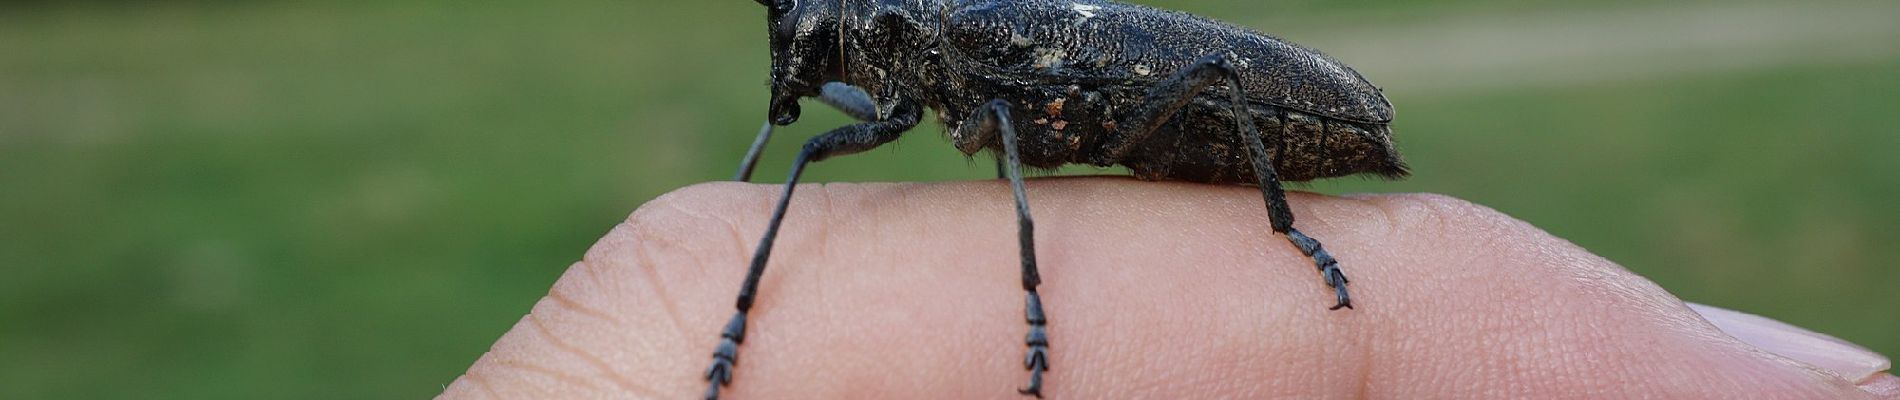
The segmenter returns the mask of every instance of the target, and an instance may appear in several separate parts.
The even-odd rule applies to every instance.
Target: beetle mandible
[[[772,63],[768,120],[741,164],[737,180],[746,181],[773,128],[797,121],[802,98],[816,98],[862,121],[810,138],[799,151],[737,297],[737,311],[724,328],[705,377],[709,382],[704,397],[713,400],[732,378],[749,313],[775,237],[802,171],[808,163],[879,147],[919,124],[927,110],[936,112],[957,149],[970,156],[986,150],[996,156],[998,175],[1011,183],[1017,215],[1022,287],[1026,294],[1028,384],[1017,391],[1041,398],[1042,374],[1049,368],[1049,345],[1033,242],[1033,226],[1021,171],[1023,167],[1053,168],[1070,163],[1128,167],[1136,177],[1257,186],[1262,191],[1271,227],[1312,260],[1323,280],[1334,292],[1333,309],[1352,308],[1345,274],[1320,241],[1296,229],[1280,183],[1361,174],[1397,179],[1409,174],[1391,141],[1392,107],[1379,90],[1351,68],[1316,51],[1247,29],[1183,13],[1103,0],[756,0],[767,8]]]

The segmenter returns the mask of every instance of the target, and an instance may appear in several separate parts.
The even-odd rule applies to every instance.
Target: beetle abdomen
[[[1281,181],[1302,181],[1367,173],[1388,178],[1402,178],[1409,173],[1390,139],[1390,130],[1387,125],[1343,121],[1275,107],[1255,105],[1250,110]],[[1145,145],[1120,162],[1140,178],[1251,185],[1257,183],[1250,155],[1224,105],[1192,104],[1165,125]],[[1283,111],[1291,122],[1290,127],[1283,124],[1280,116]]]

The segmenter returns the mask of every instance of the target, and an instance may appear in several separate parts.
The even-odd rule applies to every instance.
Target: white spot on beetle
[[[1015,32],[1011,32],[1010,43],[1015,46],[1022,47],[1028,47],[1034,44],[1034,41]]]
[[[1065,50],[1058,48],[1042,48],[1040,47],[1035,50],[1035,59],[1032,66],[1036,68],[1056,68],[1062,66],[1067,55]]]
[[[1101,8],[1098,6],[1081,4],[1072,2],[1071,9],[1080,14],[1085,18],[1092,18],[1096,16],[1094,12]]]
[[[1151,74],[1152,70],[1147,65],[1138,64],[1133,67],[1133,72],[1139,75],[1143,76],[1147,76]]]

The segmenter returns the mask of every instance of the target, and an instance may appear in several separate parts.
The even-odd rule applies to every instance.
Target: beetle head
[[[755,0],[768,7],[768,25],[772,58],[770,121],[777,125],[785,125],[796,121],[799,115],[798,98],[817,96],[823,83],[838,79],[842,74],[838,60],[840,4],[837,0]]]

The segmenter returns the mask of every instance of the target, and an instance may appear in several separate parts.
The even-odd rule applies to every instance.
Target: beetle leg
[[[1198,94],[1221,79],[1225,71],[1231,71],[1227,57],[1223,53],[1203,57],[1150,88],[1140,103],[1123,115],[1116,124],[1120,129],[1108,139],[1100,158],[1092,161],[1099,165],[1110,165],[1125,158],[1128,153],[1145,142]]]
[[[765,122],[749,149],[742,159],[740,167],[733,180],[741,182],[748,182],[756,164],[761,155],[763,150],[774,130],[775,126],[769,122]]]
[[[998,173],[1009,178],[1015,203],[1019,228],[1019,243],[1022,285],[1026,293],[1025,317],[1030,329],[1026,338],[1027,351],[1023,365],[1030,373],[1028,386],[1018,389],[1019,393],[1041,397],[1042,375],[1048,368],[1048,342],[1046,332],[1046,319],[1036,287],[1041,283],[1036,261],[1033,238],[1034,224],[1029,210],[1023,178],[1016,132],[1010,118],[1009,103],[999,99],[990,102],[974,111],[955,134],[961,140],[967,140],[971,146],[981,146],[991,140],[997,140],[999,133],[1005,154],[998,158]]]
[[[821,102],[830,106],[857,120],[868,122],[878,120],[878,111],[875,101],[862,89],[840,82],[835,81],[824,84],[821,88],[818,98]]]
[[[868,122],[877,120],[877,110],[874,101],[862,90],[840,82],[831,82],[822,86],[819,100],[860,121]],[[767,121],[763,126],[745,155],[742,159],[740,167],[733,180],[743,182],[748,181],[763,150],[774,130],[774,125]]]
[[[708,400],[717,399],[720,387],[729,385],[738,360],[738,347],[744,340],[748,312],[753,304],[758,285],[767,263],[771,250],[794,190],[804,168],[808,163],[820,161],[835,156],[852,154],[868,150],[897,139],[902,133],[914,127],[922,118],[921,107],[906,102],[898,106],[892,118],[880,121],[859,123],[835,129],[808,140],[798,154],[772,215],[768,226],[756,250],[736,302],[736,313],[722,330],[720,343],[713,354],[713,363],[703,374],[709,383],[703,397]]]
[[[1104,165],[1120,161],[1132,149],[1142,144],[1196,96],[1214,83],[1225,80],[1231,91],[1230,105],[1241,137],[1249,150],[1256,177],[1267,207],[1272,231],[1285,235],[1305,256],[1313,260],[1327,285],[1335,290],[1336,303],[1331,309],[1352,308],[1350,297],[1346,287],[1347,281],[1337,262],[1321,245],[1319,241],[1292,227],[1294,217],[1287,203],[1271,157],[1249,112],[1239,77],[1226,54],[1215,54],[1200,59],[1153,87],[1147,96],[1118,126],[1132,128],[1109,139],[1104,158],[1095,161]],[[1279,116],[1283,137],[1290,135],[1291,121],[1284,112]]]
[[[1245,103],[1237,76],[1230,73],[1226,75],[1232,89],[1232,101],[1238,127],[1253,158],[1252,163],[1269,212],[1270,223],[1273,230],[1282,234],[1306,256],[1312,259],[1327,285],[1335,290],[1336,304],[1328,309],[1352,308],[1351,300],[1346,286],[1348,281],[1336,260],[1324,249],[1319,241],[1292,227],[1294,219],[1268,153],[1259,132],[1245,110]],[[1283,110],[1280,115],[1282,137],[1288,137],[1292,124],[1288,115]]]

